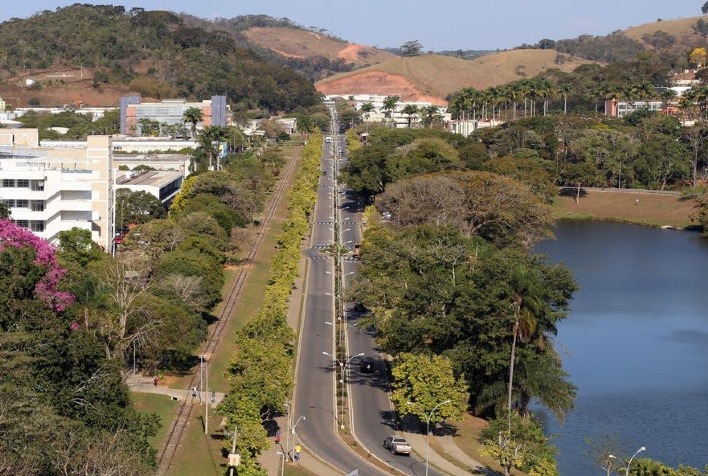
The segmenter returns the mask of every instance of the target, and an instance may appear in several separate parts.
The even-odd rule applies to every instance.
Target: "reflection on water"
[[[536,250],[548,254],[553,262],[563,262],[571,268],[581,287],[572,304],[571,316],[559,325],[558,346],[564,357],[564,365],[579,390],[575,408],[561,428],[549,415],[542,415],[548,433],[558,435],[555,443],[559,450],[559,469],[562,476],[588,476],[602,473],[589,459],[587,440],[598,435],[617,434],[625,444],[624,452],[632,453],[641,446],[647,446],[644,456],[662,461],[674,467],[684,463],[702,469],[708,462],[708,300],[708,241],[693,233],[617,224],[561,221],[556,230],[557,240],[542,243]]]

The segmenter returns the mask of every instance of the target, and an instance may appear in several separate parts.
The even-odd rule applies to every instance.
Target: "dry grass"
[[[455,442],[462,451],[471,457],[499,474],[503,474],[503,470],[497,462],[491,458],[480,455],[481,446],[479,442],[479,436],[482,430],[488,425],[486,421],[482,419],[467,415],[462,421],[450,423],[457,429],[457,434],[455,438]],[[516,470],[512,470],[511,475],[520,476],[526,474]]]
[[[671,226],[677,228],[685,228],[691,225],[690,217],[694,204],[693,200],[683,200],[678,196],[637,193],[630,193],[611,191],[591,190],[576,203],[573,197],[560,196],[556,198],[553,208],[553,214],[555,219],[592,219],[633,223],[658,227],[663,226]]]
[[[649,23],[624,30],[624,34],[628,37],[635,40],[640,41],[643,35],[661,31],[676,37],[679,43],[695,47],[703,45],[705,41],[701,36],[696,34],[692,28],[693,24],[702,17],[685,18],[668,20],[663,20],[660,22]]]
[[[524,49],[498,52],[470,60],[434,54],[423,55],[415,57],[398,57],[392,60],[352,72],[335,75],[318,82],[316,86],[319,91],[325,93],[365,93],[387,95],[392,91],[404,88],[403,92],[396,93],[404,99],[438,98],[442,100],[448,95],[464,87],[487,88],[535,76],[547,69],[556,68],[566,71],[571,71],[587,61],[569,57],[564,65],[555,64],[556,54],[555,50]]]
[[[286,57],[295,58],[307,58],[315,56],[323,56],[331,60],[341,58],[348,62],[354,63],[356,67],[371,65],[390,60],[396,56],[386,51],[366,46],[352,44],[312,32],[293,28],[281,27],[257,27],[246,30],[242,33],[253,43],[276,52]],[[352,51],[352,46],[356,46],[355,51]],[[364,54],[356,54],[360,52]]]

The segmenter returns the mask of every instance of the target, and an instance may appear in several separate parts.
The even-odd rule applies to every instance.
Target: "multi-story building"
[[[209,100],[204,100],[200,102],[189,102],[184,99],[171,99],[158,102],[142,103],[139,95],[125,96],[120,99],[120,133],[124,135],[140,135],[140,119],[147,119],[163,124],[173,125],[184,124],[184,112],[191,107],[201,109],[202,119],[197,125],[197,129],[206,126],[226,126],[229,121],[230,109],[226,103],[226,96],[214,96]]]
[[[40,148],[37,129],[0,129],[0,200],[9,206],[12,219],[20,226],[29,229],[37,235],[56,244],[60,232],[76,227],[90,231],[93,240],[109,253],[113,249],[114,229],[114,175],[111,136],[89,136],[84,148]]]

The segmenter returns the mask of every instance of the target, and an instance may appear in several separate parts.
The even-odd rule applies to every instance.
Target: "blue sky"
[[[184,12],[204,18],[231,17],[247,14],[265,14],[276,17],[286,17],[304,26],[323,28],[349,41],[381,47],[398,46],[407,40],[418,39],[426,50],[459,49],[506,49],[525,43],[534,43],[543,38],[558,39],[576,37],[581,34],[604,35],[620,29],[662,19],[671,19],[698,16],[704,0],[449,0],[445,1],[415,0],[148,0],[137,1],[107,0],[97,2],[82,0],[24,0],[17,2],[3,1],[0,16],[1,21],[14,17],[24,18],[43,10],[51,10],[76,3],[109,4]]]

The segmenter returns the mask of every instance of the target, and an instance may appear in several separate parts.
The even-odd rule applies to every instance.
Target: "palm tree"
[[[203,120],[203,114],[201,109],[197,107],[188,107],[183,113],[183,122],[187,123],[191,123],[191,138],[194,139],[196,135],[196,129],[197,123]]]
[[[393,120],[393,113],[396,111],[397,105],[400,100],[400,96],[394,95],[396,96],[388,96],[384,98],[383,105],[381,108],[382,111],[386,111],[388,113],[388,117]]]
[[[529,341],[532,336],[537,333],[538,318],[542,308],[542,304],[540,296],[540,277],[531,267],[521,264],[513,270],[510,278],[511,294],[512,301],[511,306],[514,314],[514,318],[510,365],[508,390],[507,409],[510,415],[512,410],[512,402],[514,371],[516,347],[518,341],[525,342]]]
[[[411,128],[412,122],[412,118],[413,116],[418,114],[419,110],[418,106],[413,104],[406,104],[401,111],[401,113],[406,114],[408,117],[408,128]]]
[[[558,87],[558,91],[562,94],[564,103],[564,115],[567,115],[567,100],[568,94],[572,89],[570,84],[566,83],[564,84],[563,84]]]
[[[365,115],[364,120],[368,122],[370,113],[375,109],[374,105],[370,102],[364,102],[360,107],[360,112],[361,112]]]
[[[431,127],[435,120],[440,117],[439,110],[438,106],[434,105],[430,105],[422,108],[422,120],[425,127]]]

